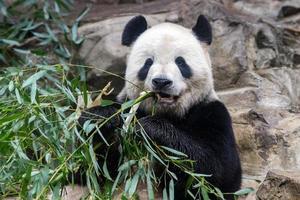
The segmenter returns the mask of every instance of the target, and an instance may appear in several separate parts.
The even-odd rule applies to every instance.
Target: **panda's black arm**
[[[203,174],[214,175],[206,180],[210,182],[217,187],[221,185],[218,182],[220,179],[223,169],[220,161],[217,159],[218,157],[212,149],[203,142],[199,141],[180,129],[175,126],[168,120],[153,116],[149,116],[141,119],[140,120],[141,125],[152,140],[158,144],[177,150],[186,154],[192,160],[196,161],[194,168],[194,172]],[[171,169],[176,175],[178,179],[176,185],[175,194],[176,200],[190,199],[185,197],[186,181],[188,176],[175,167],[175,169],[171,164]],[[214,196],[209,198],[214,199]]]
[[[78,120],[79,126],[83,127],[85,122],[89,120],[93,123],[97,123],[100,124],[105,120],[109,118],[118,112],[119,106],[114,104],[113,105],[102,107],[104,106],[97,106],[89,108],[83,111],[82,112]],[[108,134],[109,134],[113,132],[115,128],[120,127],[121,127],[122,123],[122,121],[119,115],[116,115],[110,119],[101,127],[101,131],[105,138]]]
[[[189,156],[189,158],[196,161],[195,172],[205,174],[211,174],[212,176],[206,179],[215,186],[216,186],[224,192],[235,192],[240,188],[241,178],[241,168],[233,133],[230,115],[224,104],[218,101],[202,104],[194,106],[183,119],[177,120],[173,118],[158,116],[149,116],[139,119],[140,123],[152,140],[159,144],[175,149],[184,153]],[[233,199],[233,197],[229,195],[225,199]],[[185,185],[184,186],[180,189],[184,189]]]
[[[166,146],[175,149],[184,153],[189,156],[190,159],[197,161],[197,165],[199,163],[205,162],[206,167],[210,169],[202,168],[201,172],[208,172],[212,173],[216,167],[216,163],[212,164],[207,164],[208,160],[217,157],[213,155],[216,152],[211,151],[211,147],[208,146],[205,141],[198,140],[198,139],[193,137],[192,135],[177,127],[172,122],[167,119],[159,117],[153,116],[148,116],[138,120],[145,131],[153,141],[160,145]]]

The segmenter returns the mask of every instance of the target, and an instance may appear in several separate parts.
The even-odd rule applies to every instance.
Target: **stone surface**
[[[300,170],[300,123],[300,115],[298,114],[291,113],[285,110],[272,109],[252,108],[245,109],[229,108],[232,115],[234,129],[238,145],[244,173],[250,175],[259,176],[263,177],[270,168],[274,168],[284,170]]]
[[[273,170],[268,172],[266,177],[262,184],[260,185],[256,194],[257,194],[257,199],[260,200],[299,200],[300,198],[300,171],[291,171],[293,172]]]

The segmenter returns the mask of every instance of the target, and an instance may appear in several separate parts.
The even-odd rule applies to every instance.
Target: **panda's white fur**
[[[128,80],[118,97],[119,100],[123,100],[126,98],[133,99],[139,96],[141,90],[149,91],[153,91],[151,80],[157,77],[164,77],[169,79],[174,82],[172,86],[168,91],[168,93],[179,97],[177,101],[171,104],[156,104],[156,111],[161,112],[174,113],[179,116],[183,116],[190,107],[201,101],[212,101],[218,99],[214,89],[210,57],[207,50],[208,48],[206,44],[199,41],[191,30],[176,24],[168,23],[164,23],[156,25],[149,29],[139,36],[132,46],[131,51],[127,59],[126,80]],[[193,75],[189,78],[184,78],[175,62],[176,57],[182,56],[190,67]],[[137,77],[138,71],[141,69],[147,58],[151,58],[154,62],[149,71],[145,80],[141,82]],[[152,108],[154,102],[154,98],[150,98],[143,102],[141,106],[144,110],[149,112]]]

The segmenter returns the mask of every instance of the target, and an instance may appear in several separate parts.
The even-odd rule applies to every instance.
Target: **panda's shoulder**
[[[213,100],[215,101],[205,102],[201,102],[192,107],[189,112],[190,115],[197,115],[201,113],[202,114],[206,114],[206,116],[215,115],[224,115],[224,117],[228,115],[229,115],[228,111],[226,107],[222,102],[218,100]]]
[[[229,113],[225,105],[221,102],[217,100],[209,102],[201,102],[191,108],[188,114],[188,121],[194,125],[197,126],[199,125],[207,127],[213,126],[215,128],[222,128],[231,129],[231,118]]]

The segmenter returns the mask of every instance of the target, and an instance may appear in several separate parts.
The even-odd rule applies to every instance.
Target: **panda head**
[[[127,98],[132,99],[137,98],[142,90],[155,92],[155,98],[149,98],[140,105],[145,112],[150,112],[154,104],[157,113],[171,113],[182,117],[193,105],[203,101],[211,101],[217,98],[214,90],[211,63],[208,52],[208,47],[212,40],[212,33],[210,24],[204,16],[200,15],[195,26],[191,30],[176,24],[168,23],[159,24],[147,29],[147,24],[146,19],[142,16],[137,16],[130,20],[125,27],[122,37],[122,44],[131,47],[130,53],[127,59],[127,67],[125,75],[126,81],[125,86],[117,98],[121,101]]]

